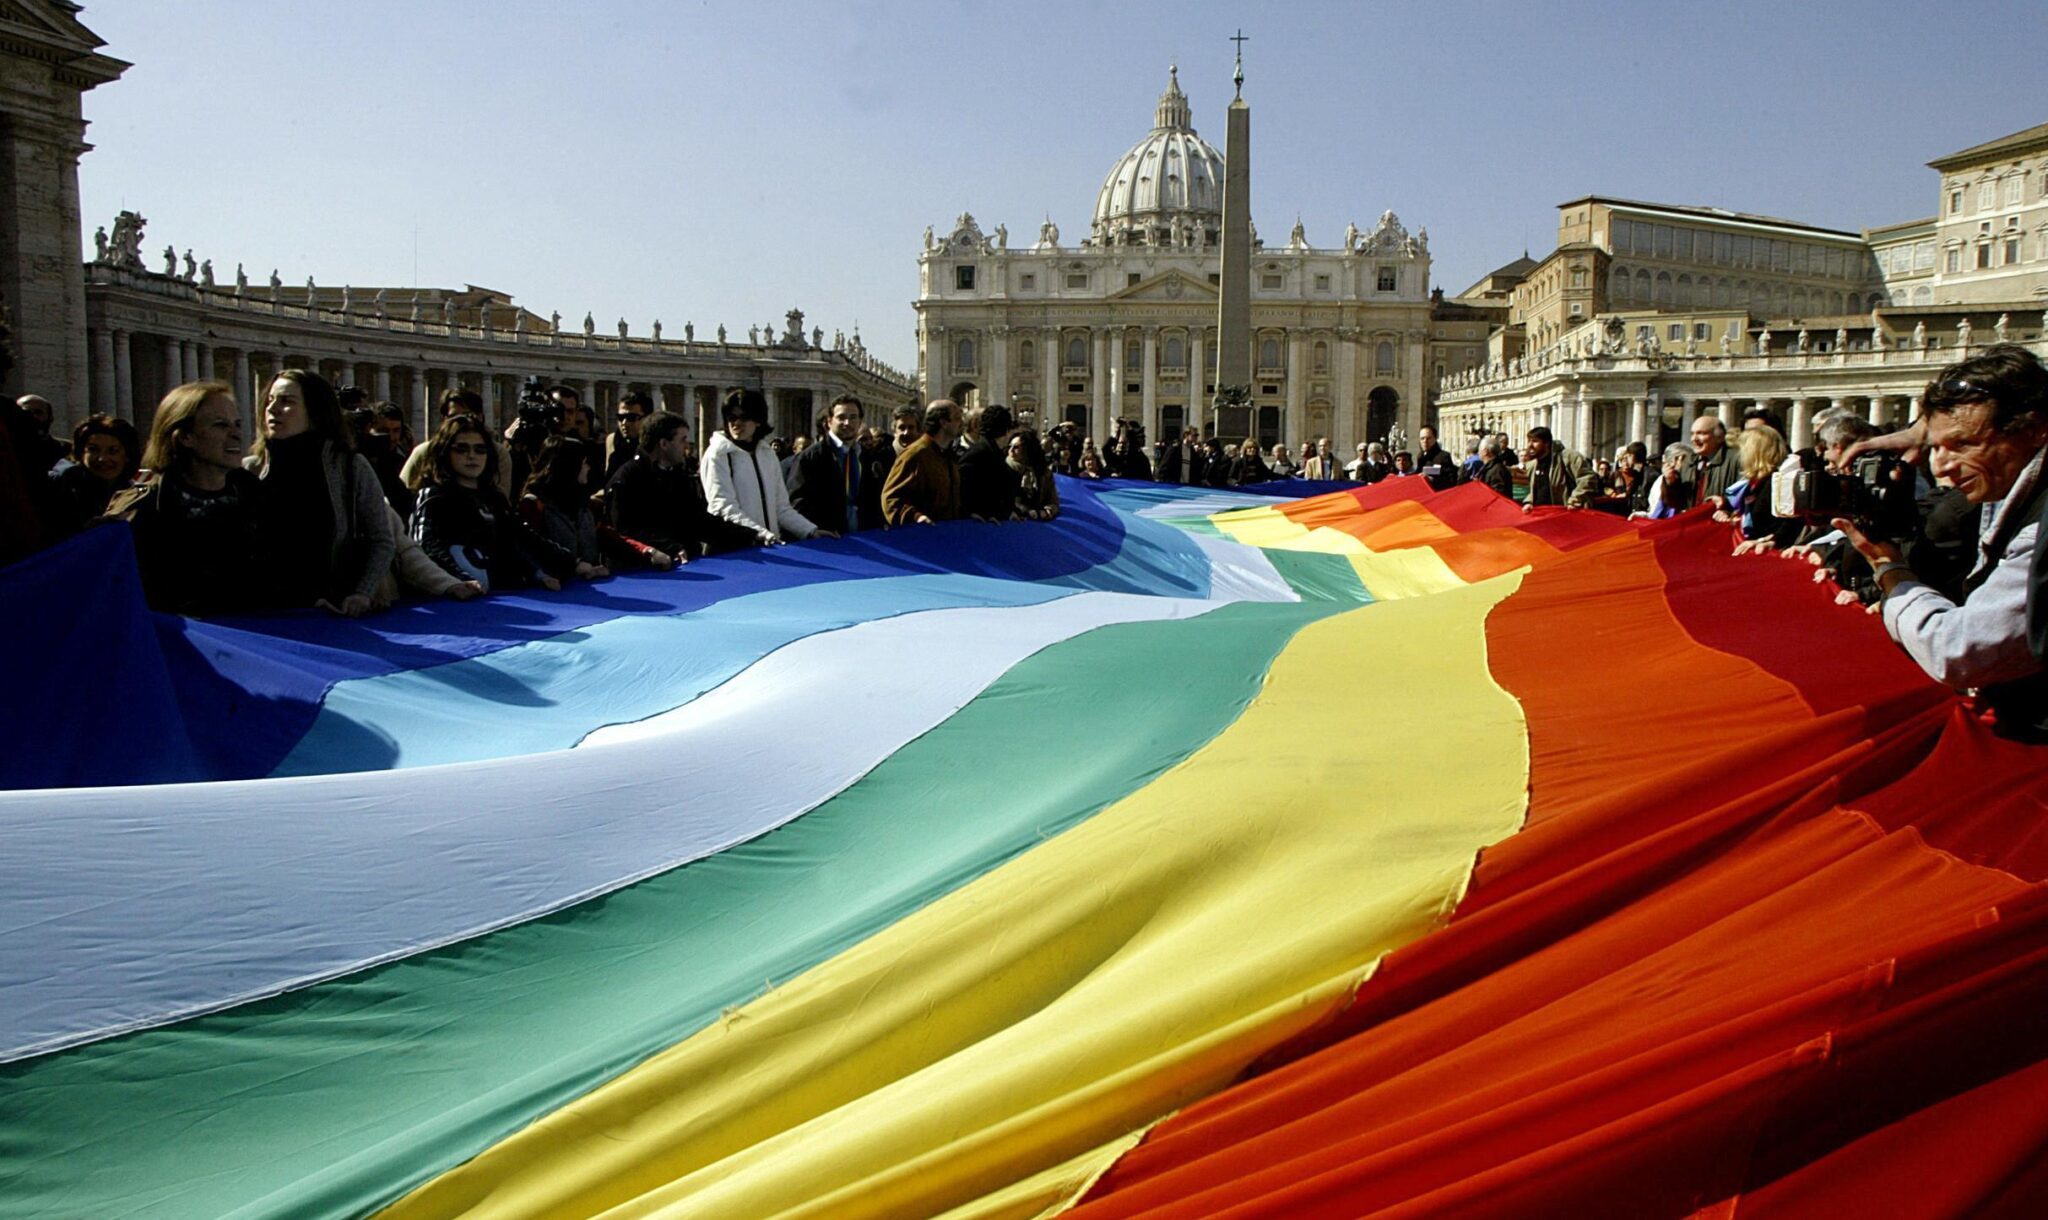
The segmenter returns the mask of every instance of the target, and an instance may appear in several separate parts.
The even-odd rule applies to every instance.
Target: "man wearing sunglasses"
[[[1917,578],[1897,545],[1872,539],[1846,518],[1833,522],[1872,566],[1887,631],[1931,676],[1956,690],[1976,690],[2004,735],[2048,742],[2048,677],[2028,643],[2028,576],[2048,488],[2042,465],[2048,449],[2048,369],[2026,348],[2008,344],[1989,347],[1980,356],[1947,367],[1925,391],[1922,416],[1908,431],[1851,449],[1926,450],[1932,474],[1986,511],[1977,560],[1965,582],[1963,601],[1954,602]]]

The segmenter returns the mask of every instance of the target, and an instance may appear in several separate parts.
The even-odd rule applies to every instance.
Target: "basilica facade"
[[[1216,376],[1224,156],[1197,134],[1176,73],[1158,100],[1152,129],[1112,165],[1097,194],[1089,232],[1079,243],[1063,244],[1057,225],[1045,222],[1033,243],[1012,245],[1006,225],[986,231],[964,214],[943,234],[928,229],[919,258],[918,375],[927,396],[1005,403],[1041,425],[1068,419],[1101,436],[1120,418],[1139,419],[1155,439],[1212,423]],[[1261,441],[1291,444],[1328,435],[1335,443],[1413,434],[1425,420],[1425,386],[1432,383],[1430,263],[1426,230],[1412,234],[1388,211],[1368,231],[1350,225],[1337,247],[1314,247],[1298,222],[1282,248],[1253,240],[1250,292],[1253,419]]]

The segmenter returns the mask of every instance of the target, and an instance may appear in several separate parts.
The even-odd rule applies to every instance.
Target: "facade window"
[[[1183,340],[1177,336],[1167,338],[1164,350],[1164,366],[1170,368],[1186,368],[1185,346]]]
[[[1952,274],[1960,272],[1960,250],[1951,247],[1945,252],[1944,271]]]
[[[1692,337],[1696,340],[1707,340],[1710,336],[1710,324],[1705,322],[1694,322]]]
[[[1611,221],[1611,251],[1616,252],[1622,252],[1628,250],[1632,239],[1631,228],[1631,222],[1617,217]]]
[[[1396,269],[1390,266],[1378,266],[1376,273],[1376,290],[1382,292],[1392,292],[1397,290],[1398,279]]]
[[[1636,337],[1639,342],[1648,342],[1654,336],[1654,327],[1646,324],[1636,326]]]
[[[1624,301],[1632,298],[1632,279],[1626,268],[1617,267],[1611,272],[1609,292],[1614,301]]]
[[[1394,359],[1394,345],[1389,341],[1380,341],[1375,348],[1375,371],[1379,374],[1391,374],[1395,372]]]
[[[2022,203],[2022,187],[2023,177],[2018,174],[2012,174],[2005,179],[2004,194],[2004,203],[2010,207]]]
[[[1750,265],[1752,260],[1752,239],[1744,234],[1732,237],[1733,260],[1736,265],[1746,267]]]
[[[1570,272],[1570,283],[1572,288],[1579,289],[1586,287],[1587,271],[1584,267],[1573,267]]]
[[[1313,345],[1312,368],[1317,373],[1327,373],[1329,368],[1329,349],[1327,343],[1322,341],[1318,341]]]
[[[2004,241],[2004,263],[2008,265],[2015,264],[2021,261],[2021,244],[2019,239],[2013,238]]]
[[[1136,340],[1127,340],[1124,349],[1124,371],[1131,372],[1139,370],[1142,366],[1142,344]]]
[[[1975,266],[1981,269],[1991,267],[1991,246],[1987,243],[1978,244],[1976,251]]]
[[[962,338],[956,342],[954,366],[956,371],[971,371],[975,366],[975,344],[971,338]]]
[[[1135,272],[1129,272],[1127,275],[1127,286],[1135,286],[1139,284],[1141,280],[1141,273]]]
[[[1086,272],[1068,273],[1065,281],[1067,289],[1086,289],[1088,285],[1088,278]]]
[[[1963,209],[1963,191],[1959,189],[1952,189],[1949,194],[1949,213],[1952,215],[1961,213]]]
[[[1065,366],[1072,368],[1083,368],[1088,366],[1087,347],[1085,340],[1079,337],[1073,337],[1068,340],[1066,347]]]
[[[1266,273],[1261,275],[1261,287],[1265,290],[1280,290],[1283,286],[1283,275],[1275,273]]]
[[[1733,236],[1726,234],[1718,234],[1715,239],[1715,257],[1717,262],[1724,264],[1731,262],[1733,258]]]
[[[1978,210],[1981,212],[1993,210],[1996,205],[1996,193],[1995,184],[1991,182],[1985,182],[1980,186],[1978,196]]]
[[[1314,281],[1316,290],[1326,292],[1331,291],[1331,276],[1327,274],[1316,274]]]
[[[1021,276],[1021,288],[1025,291],[1033,291],[1036,287],[1036,277],[1035,273],[1023,273]]]
[[[1691,261],[1694,257],[1694,234],[1692,230],[1680,228],[1676,231],[1675,238],[1674,256],[1678,259],[1684,261]]]
[[[1931,239],[1916,243],[1914,247],[1913,267],[1914,271],[1931,271],[1935,264],[1935,244]]]
[[[1020,365],[1025,369],[1029,369],[1035,360],[1035,343],[1027,338],[1020,343]]]
[[[1220,273],[1212,273],[1208,273],[1208,280],[1211,285],[1220,285]]]
[[[956,289],[965,290],[972,290],[975,286],[975,266],[956,266],[955,271]]]
[[[1684,323],[1673,323],[1668,326],[1667,331],[1667,340],[1674,341],[1684,338],[1685,328]]]
[[[1275,369],[1281,367],[1280,360],[1280,349],[1277,340],[1269,338],[1262,341],[1259,350],[1259,368],[1264,369]]]

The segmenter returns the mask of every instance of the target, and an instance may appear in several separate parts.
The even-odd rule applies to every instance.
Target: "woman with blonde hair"
[[[270,602],[260,576],[259,503],[261,492],[256,478],[244,470],[240,412],[228,383],[202,380],[173,388],[157,406],[141,461],[156,477],[113,497],[105,515],[130,523],[145,597],[153,608],[167,613],[206,614],[248,611]]]
[[[1740,521],[1745,539],[1770,538],[1781,545],[1789,544],[1790,536],[1799,532],[1799,521],[1778,518],[1771,511],[1771,477],[1790,456],[1789,446],[1780,432],[1766,422],[1743,430],[1737,437],[1739,466],[1746,486],[1740,505]]]

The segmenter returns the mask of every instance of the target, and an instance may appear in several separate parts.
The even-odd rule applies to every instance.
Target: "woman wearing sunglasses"
[[[424,552],[451,575],[493,592],[536,584],[553,591],[571,577],[589,578],[596,569],[539,535],[522,522],[497,484],[498,450],[482,421],[472,415],[455,415],[445,420],[429,444],[429,484],[421,493],[411,521],[412,534]]]

